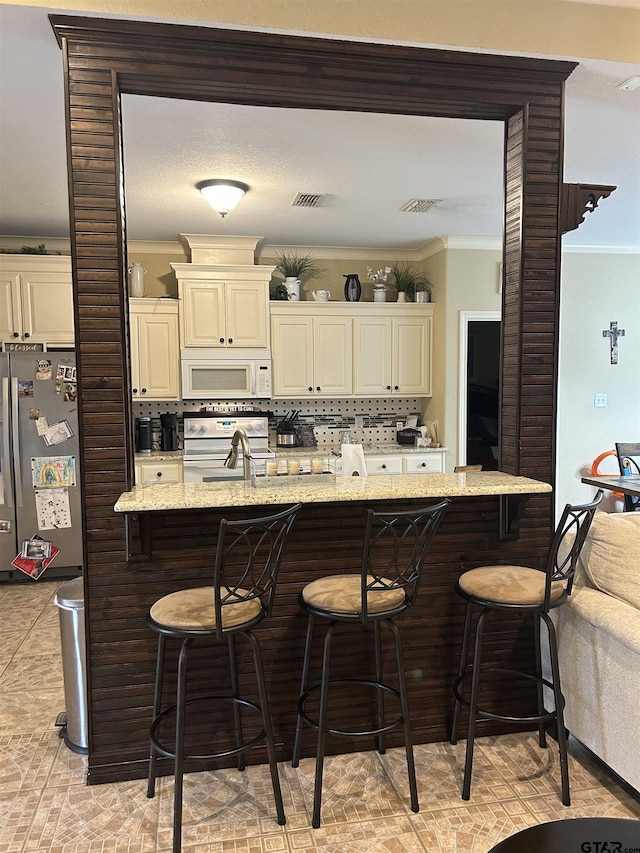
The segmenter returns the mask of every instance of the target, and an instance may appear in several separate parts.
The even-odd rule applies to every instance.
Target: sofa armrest
[[[576,588],[566,603],[561,608],[570,608],[576,614],[593,626],[615,638],[619,642],[626,646],[631,652],[640,655],[640,611],[629,604],[601,591],[583,586]]]

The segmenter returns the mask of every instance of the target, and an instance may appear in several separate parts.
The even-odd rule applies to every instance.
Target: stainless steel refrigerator
[[[41,351],[0,352],[1,411],[0,416],[0,581],[49,579],[76,576],[82,569],[82,547],[76,364],[74,351]]]

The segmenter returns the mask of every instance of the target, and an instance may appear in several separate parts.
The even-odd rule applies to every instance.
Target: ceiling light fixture
[[[223,179],[213,179],[199,182],[196,186],[200,191],[212,208],[218,212],[223,219],[237,204],[249,189],[248,185],[238,181]]]

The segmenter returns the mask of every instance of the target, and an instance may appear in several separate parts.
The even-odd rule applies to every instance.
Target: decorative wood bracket
[[[584,220],[586,213],[594,211],[601,199],[607,197],[616,190],[617,186],[581,184],[583,183],[569,184],[563,183],[560,204],[560,229],[562,234],[577,229]]]
[[[521,494],[514,495],[501,495],[499,507],[499,527],[498,536],[499,540],[516,540],[519,536],[519,521],[524,511],[525,505],[530,496]]]

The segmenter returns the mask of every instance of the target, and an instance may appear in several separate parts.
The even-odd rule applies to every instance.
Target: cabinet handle
[[[388,385],[386,386],[387,390],[391,390],[391,385]]]
[[[137,394],[138,393],[138,389],[137,388],[133,388],[132,391],[133,394]]]
[[[319,393],[321,391],[321,387],[319,386],[317,386],[316,389]]]
[[[228,341],[229,344],[233,344],[233,338],[229,338]]]
[[[387,465],[386,464],[382,464],[381,467],[382,469],[386,469]]]
[[[225,339],[222,337],[221,336],[219,340],[221,344],[225,342]]]
[[[421,463],[421,467],[424,467],[422,468],[426,467],[426,462],[422,462],[424,463]]]
[[[14,331],[12,336],[15,338],[20,337],[19,333],[20,332]]]
[[[308,387],[309,392],[312,392],[313,391],[313,387],[311,386]]]
[[[147,389],[146,388],[142,388],[141,391],[142,394],[147,393]]]
[[[161,471],[158,471],[156,475],[159,478],[161,478],[163,474],[162,473]]]
[[[394,386],[394,390],[397,390],[395,391],[399,390],[399,386],[395,385],[397,386]]]
[[[30,337],[30,333],[26,332],[24,334],[25,339],[28,339]]]

